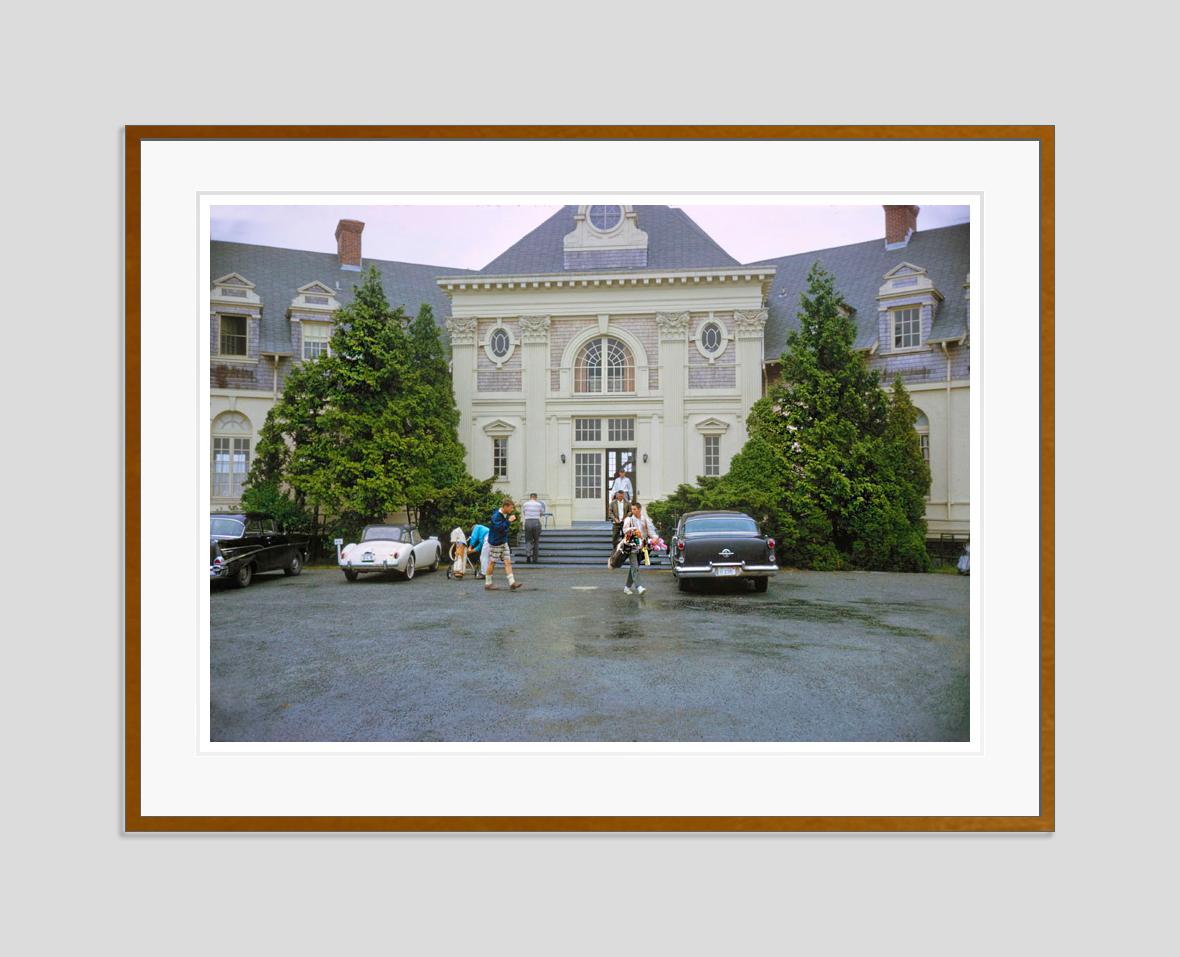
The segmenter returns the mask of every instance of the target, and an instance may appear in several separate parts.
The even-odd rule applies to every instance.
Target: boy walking
[[[503,562],[511,591],[520,588],[522,584],[515,580],[512,569],[511,556],[508,541],[511,522],[515,521],[514,504],[511,499],[505,499],[501,507],[492,513],[490,525],[484,549],[487,553],[485,569],[485,590],[494,590],[498,587],[493,584],[493,573],[497,561]]]

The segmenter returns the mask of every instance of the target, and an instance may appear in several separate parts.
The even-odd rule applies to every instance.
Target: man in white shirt
[[[524,522],[525,544],[525,558],[527,563],[536,563],[538,557],[539,543],[542,527],[542,518],[546,510],[545,504],[538,500],[537,493],[531,493],[528,501],[523,504],[522,511]]]
[[[616,493],[621,490],[624,494],[625,500],[629,503],[634,496],[633,487],[631,481],[626,475],[624,469],[619,468],[610,488],[610,494],[613,500]]]
[[[642,513],[642,507],[637,501],[630,504],[631,513],[625,520],[623,524],[623,535],[625,540],[629,534],[637,538],[640,546],[648,542],[653,536],[650,522]],[[628,575],[624,590],[626,594],[637,593],[641,596],[647,589],[639,584],[639,568],[641,551],[640,547],[636,547],[630,554]]]

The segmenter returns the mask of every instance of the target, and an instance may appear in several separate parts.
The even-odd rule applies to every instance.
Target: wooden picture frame
[[[128,126],[125,139],[125,474],[124,655],[125,829],[129,832],[177,831],[642,832],[754,832],[1051,831],[1054,827],[1054,131],[1052,126],[184,126]],[[144,147],[150,143],[182,140],[207,142],[284,141],[713,141],[756,142],[767,141],[1025,141],[1039,148],[1040,301],[1039,358],[1039,550],[1039,811],[1029,815],[931,816],[659,816],[537,816],[415,816],[167,815],[143,813],[142,703],[145,685],[141,607],[141,423],[144,404],[140,341],[145,317],[141,311]]]

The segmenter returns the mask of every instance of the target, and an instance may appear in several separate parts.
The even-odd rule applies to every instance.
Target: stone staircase
[[[604,522],[575,522],[571,528],[561,529],[543,529],[540,539],[537,564],[541,566],[562,567],[599,567],[605,569],[611,552],[612,532],[611,523]],[[523,539],[519,547],[523,556]]]

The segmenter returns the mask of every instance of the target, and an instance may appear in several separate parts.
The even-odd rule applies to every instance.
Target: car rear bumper
[[[355,562],[350,561],[339,563],[342,569],[358,572],[372,571],[377,572],[395,570],[399,570],[399,564],[396,560],[392,562],[387,560],[383,561],[363,562],[365,561]]]
[[[694,578],[750,577],[767,577],[777,573],[778,568],[775,564],[757,565],[741,563],[716,563],[705,565],[678,565],[674,563],[672,569],[675,577]]]

